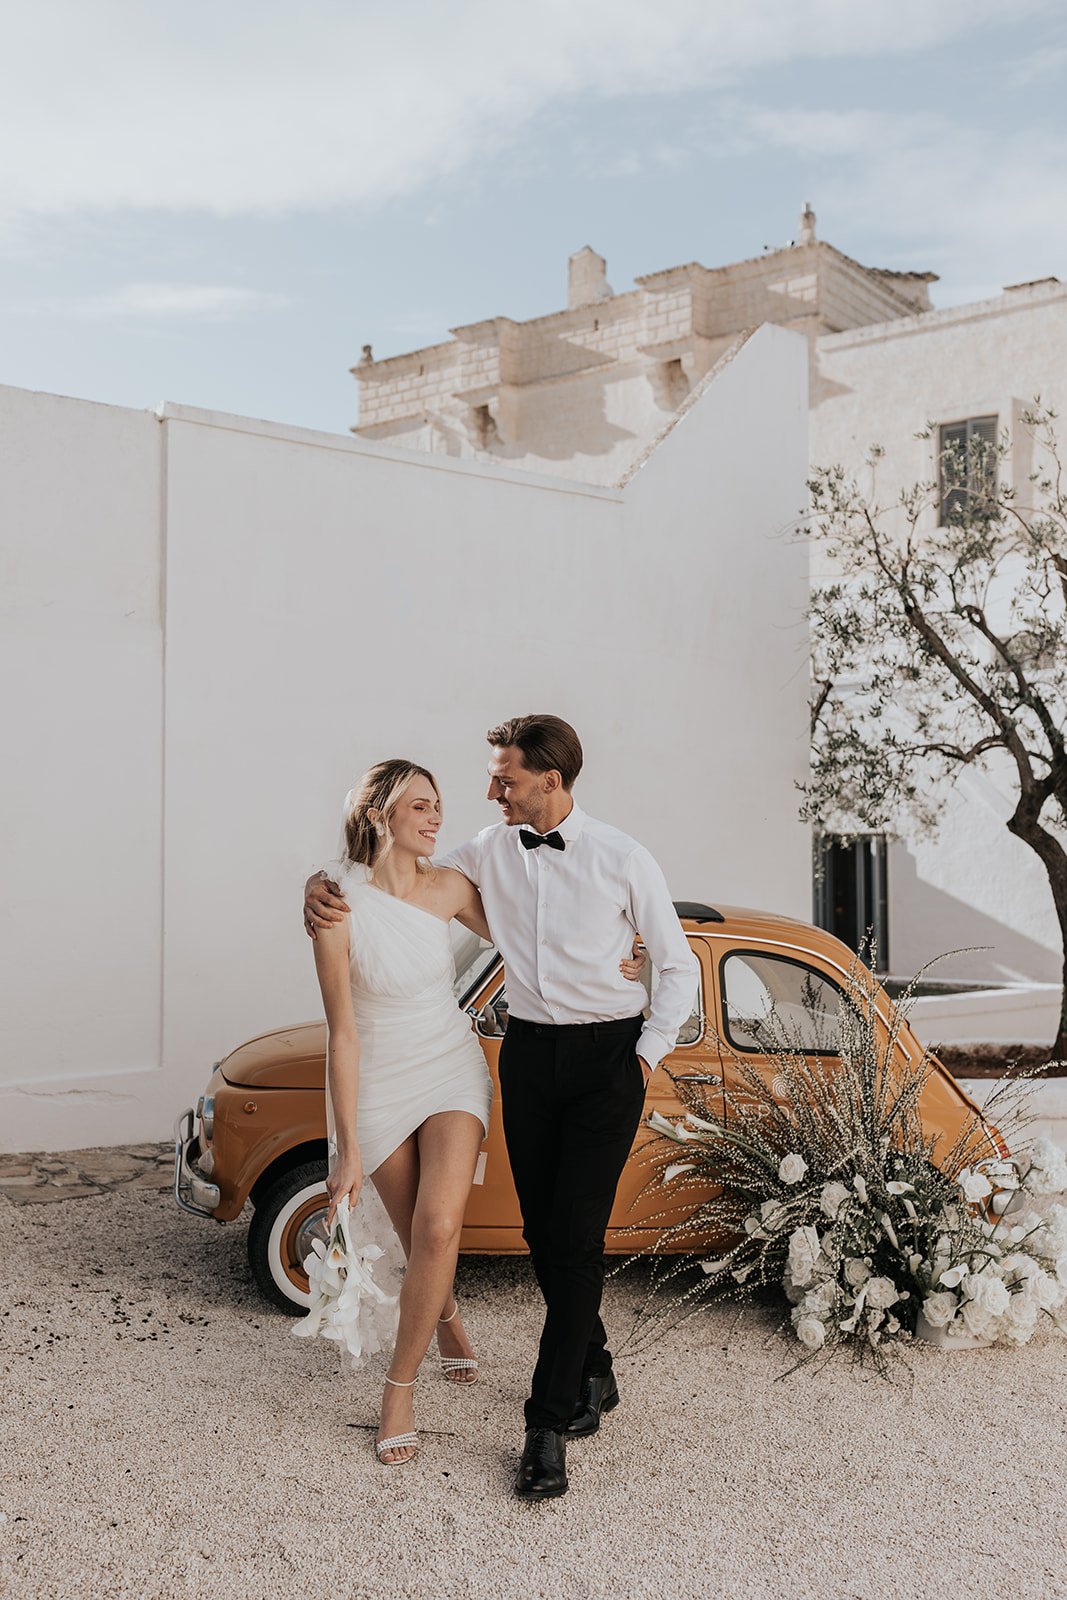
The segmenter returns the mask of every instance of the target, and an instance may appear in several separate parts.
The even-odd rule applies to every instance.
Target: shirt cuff
[[[653,1072],[669,1052],[672,1047],[661,1034],[646,1025],[639,1036],[636,1052],[649,1066]]]

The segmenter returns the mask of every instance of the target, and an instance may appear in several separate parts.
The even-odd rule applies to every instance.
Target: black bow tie
[[[543,845],[547,845],[553,849],[563,851],[566,847],[564,839],[559,832],[555,830],[545,835],[525,830],[521,830],[519,835],[521,842],[526,849],[530,850],[538,848]]]

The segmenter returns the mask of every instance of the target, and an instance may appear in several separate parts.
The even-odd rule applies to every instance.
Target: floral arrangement
[[[833,1059],[801,1053],[777,1019],[763,1018],[761,1050],[773,1064],[773,1078],[725,1043],[733,1064],[718,1117],[703,1091],[676,1080],[687,1114],[675,1123],[654,1112],[656,1180],[674,1210],[689,1184],[701,1190],[684,1219],[666,1228],[669,1245],[713,1236],[724,1244],[720,1256],[700,1261],[704,1273],[672,1300],[691,1310],[710,1294],[785,1296],[793,1331],[807,1356],[842,1345],[882,1363],[886,1349],[918,1336],[948,1346],[1027,1342],[1043,1316],[1057,1323],[1067,1304],[1067,1207],[1054,1203],[1043,1216],[1029,1202],[1067,1189],[1067,1157],[1048,1140],[1038,1140],[1020,1159],[1010,1159],[984,1115],[976,1114],[953,1142],[924,1131],[918,1102],[937,1065],[926,1053],[911,1061],[897,1043],[911,988],[891,1011],[887,1037],[877,1020],[878,983],[866,968],[856,966],[836,1026]],[[1019,1126],[1018,1084],[1007,1084],[986,1106],[1009,1104],[1011,1125]],[[681,1267],[664,1267],[652,1294]]]
[[[303,1263],[309,1279],[310,1304],[307,1316],[293,1326],[292,1333],[301,1337],[316,1336],[343,1344],[355,1366],[388,1346],[395,1334],[398,1317],[398,1296],[375,1278],[376,1267],[380,1277],[389,1278],[392,1269],[385,1246],[370,1235],[362,1214],[362,1195],[358,1211],[350,1211],[346,1195],[339,1203],[328,1239],[313,1239],[312,1250]]]

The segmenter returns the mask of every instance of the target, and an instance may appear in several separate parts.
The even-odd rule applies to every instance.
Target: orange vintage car
[[[235,1219],[248,1202],[253,1208],[247,1243],[252,1273],[266,1297],[294,1314],[307,1303],[307,1280],[302,1264],[323,1227],[326,1206],[325,1023],[320,1021],[273,1031],[241,1044],[217,1064],[196,1109],[182,1112],[175,1125],[175,1199],[184,1209],[225,1222]],[[792,1033],[809,1028],[812,1054],[832,1059],[835,1028],[856,959],[834,936],[801,921],[762,912],[686,902],[675,906],[701,970],[693,1009],[674,1050],[650,1081],[647,1107],[669,1117],[683,1114],[674,1084],[698,1085],[712,1116],[727,1116],[724,1082],[730,1083],[732,1050],[745,1053],[772,1084],[777,1069],[761,1033],[761,1022],[773,1013],[790,1020]],[[524,1252],[518,1203],[510,1175],[497,1095],[477,1180],[467,1208],[460,1249],[478,1253]],[[457,950],[456,1000],[469,1016],[496,1085],[499,1045],[507,1024],[506,976],[499,953],[471,934]],[[649,1170],[639,1153],[653,1135],[642,1126],[621,1180],[607,1235],[607,1250],[625,1254],[655,1245],[668,1220],[663,1196],[648,1189]],[[924,1090],[920,1106],[925,1133],[943,1137],[947,1149],[978,1108],[939,1062]],[[883,990],[875,991],[879,1031],[887,1038],[892,1004]],[[896,1048],[916,1060],[923,1048],[905,1023]],[[990,1159],[1008,1154],[996,1129],[984,1124]]]

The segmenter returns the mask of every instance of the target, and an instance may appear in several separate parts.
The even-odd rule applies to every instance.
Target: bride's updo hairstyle
[[[345,827],[346,854],[349,861],[373,870],[390,852],[394,842],[389,819],[404,790],[415,776],[421,776],[431,784],[440,802],[440,790],[435,778],[427,769],[402,758],[392,758],[376,764],[365,773],[351,792]],[[419,860],[417,870],[426,871],[427,867]],[[371,819],[370,812],[377,813],[376,821]]]

